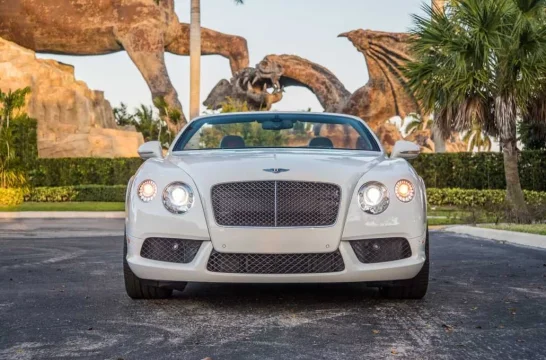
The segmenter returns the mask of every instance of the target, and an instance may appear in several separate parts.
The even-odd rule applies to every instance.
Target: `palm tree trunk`
[[[191,120],[199,116],[200,108],[200,78],[201,44],[200,4],[200,0],[191,0],[191,14],[190,37],[190,120]]]
[[[434,143],[436,153],[445,153],[446,151],[446,146],[445,141],[440,130],[438,129],[436,125],[436,121],[434,121],[431,129],[432,139]]]
[[[501,144],[503,153],[507,191],[506,198],[509,209],[516,222],[530,222],[530,216],[521,185],[518,168],[518,155],[517,142],[516,119],[516,103],[515,96],[511,94],[498,96],[495,100],[495,120],[500,131]]]

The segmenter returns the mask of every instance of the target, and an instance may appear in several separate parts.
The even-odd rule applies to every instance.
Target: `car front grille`
[[[297,227],[330,226],[336,222],[339,210],[341,194],[341,188],[334,184],[310,182],[286,181],[257,181],[253,182],[240,182],[219,184],[214,186],[211,191],[213,209],[217,224],[221,226],[248,227]]]
[[[202,241],[189,240],[166,238],[147,238],[144,242],[141,249],[141,257],[153,260],[175,263],[190,263],[195,257],[201,245]]]
[[[356,255],[360,262],[369,264],[393,261],[408,258],[412,256],[411,247],[407,239],[401,238],[384,238],[382,239],[373,239],[350,241],[352,247]]]
[[[211,254],[206,268],[211,272],[224,273],[255,274],[311,274],[340,272],[344,270],[345,266],[341,255],[339,251],[330,253],[312,254],[236,254],[220,253],[214,250]]]

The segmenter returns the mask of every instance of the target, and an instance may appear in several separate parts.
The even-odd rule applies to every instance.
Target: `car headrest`
[[[334,146],[333,143],[329,138],[323,137],[316,137],[311,140],[309,144],[309,147],[331,148],[335,147]]]
[[[230,135],[228,135],[223,137],[220,144],[220,148],[224,149],[243,148],[245,147],[245,143],[243,138],[240,136]]]
[[[361,136],[357,138],[355,149],[360,150],[373,150],[371,149],[370,149],[370,145],[368,141],[364,138]]]

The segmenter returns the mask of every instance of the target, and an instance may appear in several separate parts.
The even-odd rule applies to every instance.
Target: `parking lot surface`
[[[52,238],[0,238],[0,359],[50,359],[54,358],[123,359],[273,359],[375,359],[383,358],[444,359],[546,359],[546,251],[503,244],[433,231],[431,235],[432,272],[429,293],[423,301],[397,301],[381,299],[376,289],[357,284],[321,285],[260,285],[190,284],[184,293],[176,292],[172,299],[157,301],[133,301],[125,295],[122,274],[122,237]]]

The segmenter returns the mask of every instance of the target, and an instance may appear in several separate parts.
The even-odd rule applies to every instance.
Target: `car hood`
[[[179,167],[192,177],[201,192],[208,192],[211,187],[219,183],[246,181],[260,181],[269,180],[327,182],[337,184],[345,190],[351,191],[362,176],[380,163],[386,160],[385,154],[374,152],[334,150],[277,149],[265,150],[225,150],[203,151],[187,151],[170,155],[167,160]],[[273,169],[278,169],[282,171],[277,173]]]

